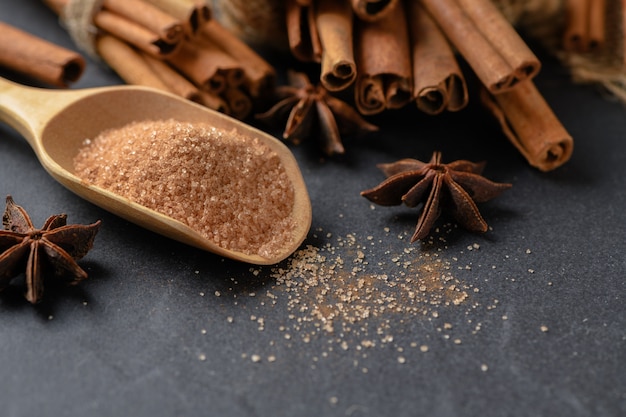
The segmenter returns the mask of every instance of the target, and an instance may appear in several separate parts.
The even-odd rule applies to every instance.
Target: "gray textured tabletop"
[[[66,212],[71,223],[103,222],[92,251],[80,262],[90,277],[75,288],[51,288],[42,303],[34,307],[24,300],[17,285],[0,293],[0,415],[5,416],[372,416],[622,416],[626,414],[626,220],[626,127],[624,106],[607,99],[594,88],[572,84],[565,69],[539,50],[545,66],[535,82],[576,142],[572,160],[554,172],[542,173],[527,164],[475,101],[459,113],[430,117],[410,108],[371,118],[381,130],[362,139],[346,139],[346,156],[324,159],[313,144],[289,145],[298,159],[313,205],[313,227],[303,246],[316,267],[339,270],[332,280],[287,260],[278,266],[254,267],[221,258],[141,229],[77,197],[53,180],[45,171],[26,142],[6,125],[0,125],[0,194],[11,194],[39,226],[50,213]],[[487,160],[485,176],[496,181],[513,183],[512,189],[479,207],[492,229],[483,235],[470,234],[443,222],[432,245],[408,242],[418,215],[408,208],[374,207],[358,193],[383,180],[374,164],[409,157],[427,160],[434,150],[442,150],[444,160]],[[75,48],[55,17],[40,1],[0,1],[0,19],[64,46]],[[72,88],[120,84],[119,77],[90,59],[84,75]],[[420,288],[416,281],[427,280],[432,271],[445,276],[446,289]],[[281,72],[294,62],[274,55],[268,58]],[[338,309],[337,303],[349,288],[357,295]],[[328,330],[329,312],[335,311],[334,332]],[[17,75],[3,71],[1,75],[20,81]]]

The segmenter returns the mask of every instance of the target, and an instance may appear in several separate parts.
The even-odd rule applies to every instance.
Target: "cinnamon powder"
[[[294,191],[278,155],[257,139],[239,134],[236,130],[227,132],[202,123],[186,123],[169,119],[163,120],[135,122],[122,127],[101,132],[95,139],[86,139],[84,146],[74,160],[75,174],[93,185],[103,188],[180,221],[223,248],[268,257],[278,252],[283,242],[288,240],[293,228],[292,209],[294,202]]]

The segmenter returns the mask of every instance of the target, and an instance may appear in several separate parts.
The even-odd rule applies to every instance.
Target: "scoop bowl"
[[[309,196],[297,162],[289,149],[279,140],[261,131],[230,117],[169,93],[145,87],[128,85],[70,90],[51,90],[23,86],[0,78],[0,119],[18,131],[28,141],[45,170],[61,184],[79,196],[106,210],[140,226],[183,243],[232,259],[252,264],[267,265],[278,263],[294,252],[305,239],[311,225],[312,211]],[[106,129],[119,128],[132,122],[149,119],[174,119],[182,122],[199,123],[208,123],[217,128],[229,131],[235,128],[243,135],[258,138],[278,155],[293,186],[294,200],[292,215],[295,225],[291,237],[271,259],[255,254],[248,254],[220,247],[183,223],[109,191],[89,184],[74,174],[73,161],[86,138],[93,138]]]

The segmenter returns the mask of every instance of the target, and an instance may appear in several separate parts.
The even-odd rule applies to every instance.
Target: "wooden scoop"
[[[275,138],[234,119],[171,94],[145,87],[127,85],[76,90],[49,90],[22,86],[0,78],[0,121],[6,122],[24,136],[33,149],[44,168],[60,183],[81,197],[115,214],[152,231],[201,249],[229,258],[253,264],[264,265],[274,264],[284,259],[294,252],[304,240],[310,228],[312,215],[311,205],[307,190],[295,158],[287,147]],[[93,138],[106,129],[121,127],[131,122],[148,119],[174,119],[184,122],[203,122],[228,131],[234,128],[243,135],[256,137],[272,149],[280,158],[294,189],[293,217],[295,225],[292,235],[275,257],[265,258],[255,254],[247,254],[226,249],[203,237],[197,232],[181,222],[104,189],[87,184],[74,174],[73,161],[86,138]]]

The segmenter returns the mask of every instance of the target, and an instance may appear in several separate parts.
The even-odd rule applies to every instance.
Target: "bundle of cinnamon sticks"
[[[70,28],[75,28],[77,44],[81,42],[82,33],[96,32],[85,47],[90,48],[129,84],[146,85],[176,94],[237,118],[244,119],[252,112],[254,106],[267,100],[273,91],[275,79],[275,69],[248,46],[225,29],[212,15],[212,11],[205,2],[196,0],[103,0],[99,6],[92,9],[94,2],[74,0],[43,0],[46,4],[61,16]],[[81,22],[86,13],[87,19]]]
[[[532,79],[540,70],[542,64],[491,0],[285,0],[287,32],[290,50],[295,57],[303,61],[321,63],[320,82],[330,91],[353,91],[355,106],[362,115],[372,115],[415,102],[419,109],[429,114],[461,110],[468,104],[468,93],[465,79],[457,60],[459,55],[466,61],[485,89],[484,99],[490,98],[487,106],[501,123],[503,130],[532,165],[546,171],[562,165],[571,155],[573,141],[534,86]],[[537,138],[537,129],[525,128],[526,121],[548,131]],[[532,117],[522,120],[526,115],[521,109],[532,110]]]

